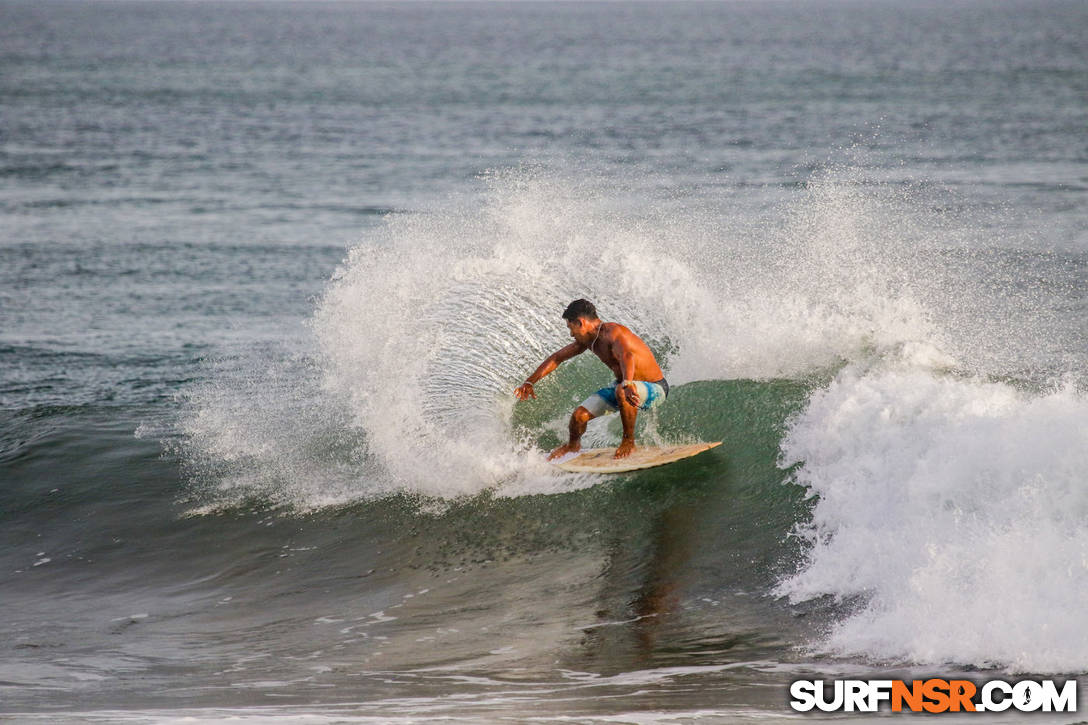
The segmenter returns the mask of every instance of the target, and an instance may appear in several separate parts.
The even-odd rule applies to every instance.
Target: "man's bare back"
[[[608,322],[600,325],[600,339],[593,351],[614,373],[618,382],[625,379],[649,381],[655,381],[665,377],[652,352],[643,340],[626,327],[618,323]],[[620,362],[625,353],[633,357],[633,368],[626,376]]]
[[[610,368],[616,377],[615,389],[602,388],[574,411],[569,426],[570,440],[550,453],[549,460],[580,449],[580,439],[589,420],[612,410],[619,410],[623,424],[623,439],[615,454],[615,458],[627,457],[634,449],[634,425],[639,408],[648,409],[667,396],[668,385],[651,349],[636,335],[622,324],[600,321],[592,304],[585,300],[575,300],[564,313],[573,342],[549,356],[515,392],[520,401],[535,397],[534,384],[557,368],[559,364],[589,349]]]

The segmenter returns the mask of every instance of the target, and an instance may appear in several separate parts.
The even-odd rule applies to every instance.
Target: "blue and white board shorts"
[[[600,389],[580,404],[585,408],[595,417],[619,411],[616,389],[619,383]],[[669,385],[666,380],[663,378],[657,382],[639,381],[633,382],[640,400],[639,410],[652,410],[667,398]]]

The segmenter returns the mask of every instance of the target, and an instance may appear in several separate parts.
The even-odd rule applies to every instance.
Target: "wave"
[[[1088,593],[1088,491],[1083,484],[1088,465],[1088,399],[1070,384],[1044,393],[1025,392],[1007,383],[943,376],[915,367],[872,370],[850,365],[826,388],[816,391],[792,424],[782,444],[784,465],[797,464],[796,482],[806,487],[814,502],[810,519],[797,529],[809,546],[804,566],[779,584],[777,593],[797,602],[828,595],[839,601],[861,600],[845,618],[835,622],[819,648],[831,652],[934,664],[960,663],[1025,672],[1081,672],[1088,666],[1088,631],[1081,613]]]
[[[1079,277],[1077,259],[993,247],[992,226],[949,215],[922,188],[859,181],[855,170],[822,171],[799,187],[787,207],[753,213],[702,198],[664,199],[653,208],[635,207],[614,180],[520,168],[490,175],[484,197],[437,213],[394,215],[349,254],[318,302],[309,333],[291,355],[221,361],[201,384],[188,388],[179,425],[179,454],[192,475],[195,513],[255,500],[304,511],[404,495],[440,509],[483,494],[491,500],[572,492],[607,481],[639,479],[677,487],[700,477],[732,481],[732,494],[775,504],[789,515],[765,530],[734,530],[731,535],[783,553],[792,533],[805,555],[763,592],[825,612],[828,632],[814,647],[824,652],[885,660],[1004,667],[1019,671],[1081,671],[1088,637],[1076,614],[1088,591],[1088,574],[1080,553],[1088,544],[1082,490],[1087,415],[1073,322],[1055,303]],[[643,416],[640,437],[652,441],[726,440],[716,466],[674,467],[620,479],[556,473],[541,452],[561,440],[571,408],[611,374],[589,357],[568,363],[539,386],[540,400],[515,404],[512,389],[567,337],[559,315],[569,299],[592,298],[606,319],[622,321],[649,341],[677,391],[659,415]],[[615,421],[593,421],[586,443],[605,446],[619,437]]]
[[[1039,324],[1021,324],[997,336],[991,322],[1047,307],[1046,300],[1021,286],[1014,295],[988,281],[997,257],[965,242],[964,221],[949,222],[920,188],[874,183],[849,168],[816,173],[784,207],[757,213],[704,198],[665,199],[650,208],[632,206],[629,192],[614,179],[531,168],[498,171],[485,179],[486,194],[437,213],[393,215],[356,247],[333,276],[311,319],[310,337],[283,351],[213,366],[206,382],[188,387],[180,423],[182,457],[201,480],[215,482],[200,492],[218,506],[255,494],[305,509],[406,492],[444,500],[489,491],[511,496],[570,490],[599,480],[556,475],[542,460],[540,449],[559,439],[572,406],[610,377],[603,365],[587,359],[569,363],[540,386],[543,400],[515,405],[511,391],[545,356],[568,340],[559,314],[570,298],[589,297],[608,319],[622,321],[648,340],[674,384],[711,380],[795,378],[823,374],[852,360],[886,357],[916,358],[945,369],[1023,372],[1044,335]],[[608,423],[593,423],[589,442],[609,442]],[[1026,262],[1002,256],[997,269],[1010,274]]]

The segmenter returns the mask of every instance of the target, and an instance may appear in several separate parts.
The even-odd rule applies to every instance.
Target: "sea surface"
[[[1088,4],[1078,0],[773,0],[742,2],[300,2],[4,0],[0,5],[0,716],[13,722],[719,723],[791,721],[788,687],[795,678],[1077,678],[1088,698]],[[640,442],[724,441],[720,448],[671,466],[611,478],[559,473],[544,462],[576,404],[611,377],[600,361],[578,357],[538,385],[539,399],[515,404],[513,389],[568,337],[559,313],[578,296],[647,339],[673,384],[669,401],[638,424]],[[615,445],[620,430],[614,417],[592,423],[586,445]],[[1038,723],[1084,720],[1072,714],[1003,716]]]

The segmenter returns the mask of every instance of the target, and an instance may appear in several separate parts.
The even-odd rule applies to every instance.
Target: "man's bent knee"
[[[575,409],[572,415],[573,419],[581,423],[586,423],[590,420],[595,417],[594,414],[584,407],[580,406]]]

